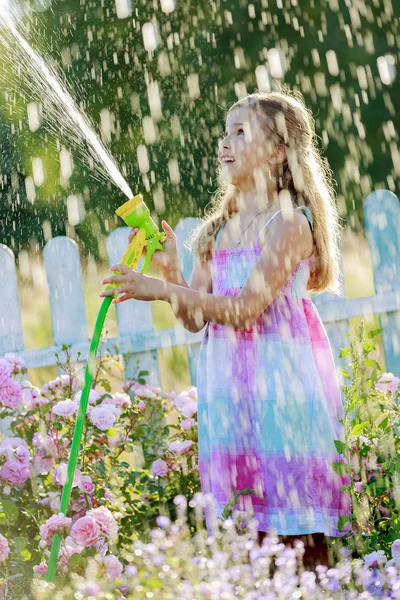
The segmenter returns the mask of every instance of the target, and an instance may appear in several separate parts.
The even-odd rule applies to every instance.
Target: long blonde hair
[[[276,179],[277,193],[283,190],[289,190],[295,206],[304,205],[310,209],[313,219],[313,234],[315,249],[315,255],[307,289],[313,293],[327,291],[339,294],[340,267],[338,242],[340,229],[338,213],[335,202],[330,168],[316,146],[316,139],[313,117],[300,94],[281,92],[262,93],[256,92],[235,103],[230,110],[240,106],[245,106],[268,118],[268,126],[277,144],[287,145],[287,161],[279,166]],[[217,234],[222,225],[239,211],[239,190],[235,186],[222,181],[219,168],[220,184],[209,211],[199,229],[195,231],[191,243],[192,250],[204,262],[211,259]]]

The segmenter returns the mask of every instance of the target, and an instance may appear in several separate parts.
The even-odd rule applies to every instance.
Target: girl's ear
[[[268,159],[269,164],[278,165],[283,164],[287,159],[287,146],[285,145],[278,145]]]

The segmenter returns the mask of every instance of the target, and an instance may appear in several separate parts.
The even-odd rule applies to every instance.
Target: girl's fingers
[[[102,285],[105,285],[111,283],[122,283],[126,280],[126,276],[124,275],[112,275],[101,281]]]

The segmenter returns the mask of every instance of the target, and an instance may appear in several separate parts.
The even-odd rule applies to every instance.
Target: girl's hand
[[[102,297],[118,295],[122,293],[122,296],[113,300],[113,304],[117,304],[130,299],[149,301],[159,299],[166,285],[166,283],[161,280],[135,272],[125,265],[121,264],[116,264],[109,269],[112,271],[119,271],[120,275],[113,275],[106,278],[101,283],[105,285],[111,283],[120,283],[121,285],[115,288],[109,290],[105,290],[99,294]]]
[[[179,265],[175,233],[169,225],[163,219],[162,224],[163,231],[166,235],[166,239],[162,242],[163,246],[163,251],[155,251],[152,256],[151,263],[161,270],[161,272],[167,272],[174,271],[179,269]],[[129,243],[131,241],[138,230],[138,228],[133,228],[130,233],[129,238]],[[146,248],[143,249],[143,257],[145,257],[146,252]]]

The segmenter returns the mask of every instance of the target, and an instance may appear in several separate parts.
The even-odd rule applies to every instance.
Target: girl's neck
[[[261,192],[256,188],[249,190],[240,190],[239,197],[239,214],[243,216],[246,215],[254,215],[262,211],[267,211],[272,210],[275,206],[279,209],[279,200],[276,190],[271,188]]]

